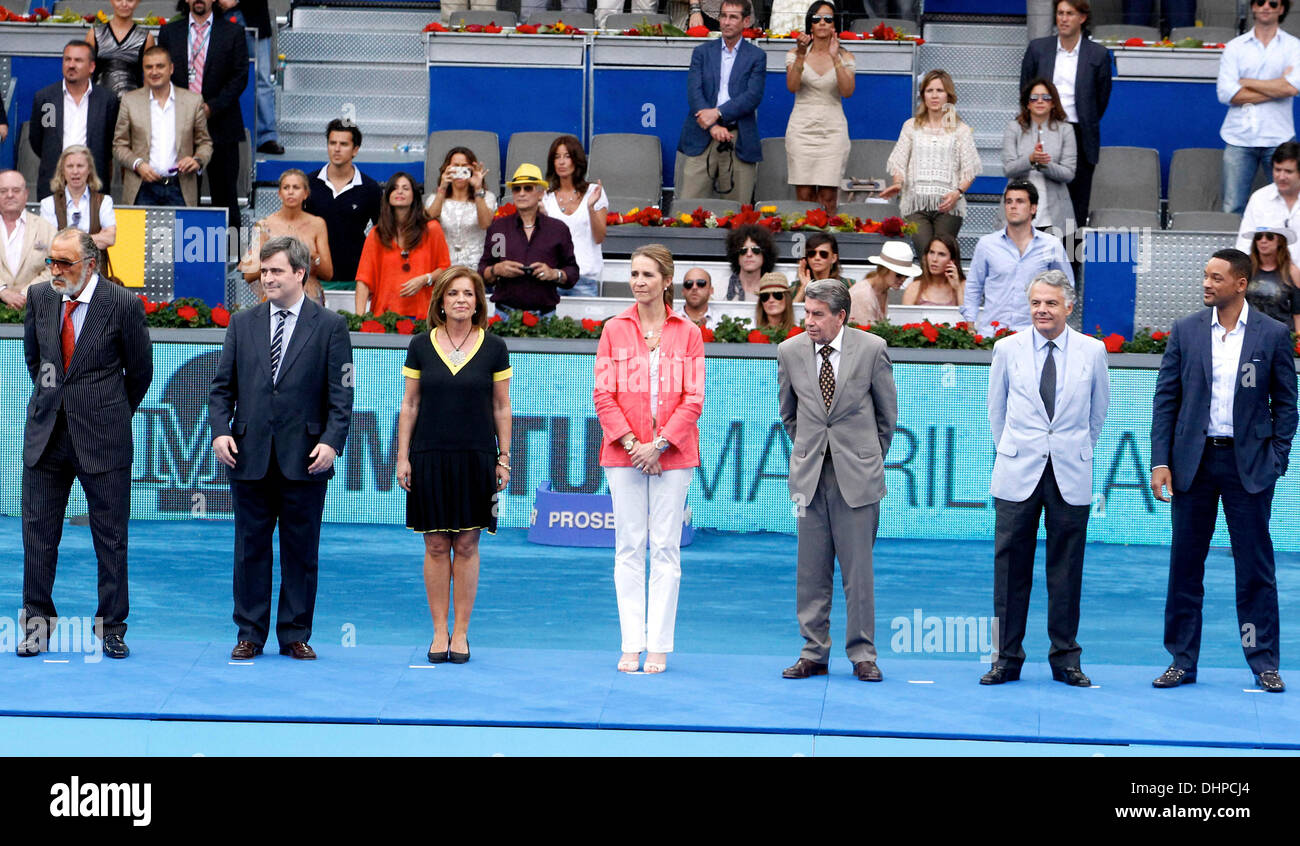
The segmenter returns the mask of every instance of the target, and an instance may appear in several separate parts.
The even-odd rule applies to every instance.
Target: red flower
[[[521,316],[521,320],[524,326],[533,327],[539,323],[539,318],[534,314],[532,312],[524,311]]]
[[[984,340],[983,336],[979,334],[974,334],[974,342],[977,344],[982,344]]]
[[[709,31],[707,27],[703,25],[690,27],[684,31],[687,36],[695,38],[705,38],[709,36]]]
[[[766,344],[771,344],[771,338],[759,329],[754,329],[749,332],[747,338],[747,343]]]
[[[751,28],[744,29],[743,34],[743,38],[751,39],[762,38],[765,33],[761,28]],[[793,36],[796,33],[792,33]]]
[[[999,321],[993,320],[995,321],[991,321],[990,325],[995,329],[1000,326],[1000,325]]]
[[[231,316],[228,310],[227,310],[220,304],[211,310],[211,317],[213,322],[218,326],[223,328],[228,326]]]
[[[399,320],[395,323],[395,328],[398,334],[407,335],[413,334],[415,326],[413,320],[408,318]]]
[[[761,217],[751,204],[743,204],[740,211],[729,216],[729,225],[734,228],[743,225],[757,223]]]
[[[707,327],[701,327],[700,329],[703,342],[708,343],[714,342],[715,338],[713,330]]]
[[[538,34],[538,26],[530,24],[518,24],[515,28],[516,33],[521,34]]]
[[[502,27],[493,22],[483,27],[483,32],[493,34],[502,33]]]
[[[1146,45],[1143,39],[1139,37],[1134,37],[1128,39],[1123,42],[1123,46],[1130,47],[1141,47]]]
[[[1163,340],[1169,336],[1169,332],[1158,331],[1151,334],[1151,339],[1154,341],[1158,341]]]
[[[582,326],[585,331],[592,332],[598,329],[602,325],[602,321],[586,318],[581,321]]]
[[[197,318],[198,314],[197,309],[191,306],[181,306],[176,309],[177,315],[181,318],[188,321]]]
[[[464,31],[468,33],[480,33],[484,31],[484,25],[478,24],[470,24],[465,26]]]
[[[880,233],[888,237],[900,237],[903,233],[903,228],[906,222],[898,216],[891,216],[880,222]]]
[[[825,210],[821,208],[816,208],[808,211],[805,215],[805,222],[808,226],[819,227],[824,227],[828,225],[829,217]]]
[[[897,40],[898,34],[893,28],[881,23],[874,28],[871,33],[871,38],[879,40]]]
[[[435,21],[425,26],[423,32],[449,32],[448,28],[439,22]]]
[[[1123,344],[1125,343],[1125,338],[1117,333],[1112,333],[1104,339],[1104,343],[1108,352],[1113,353],[1121,352]]]
[[[360,326],[360,331],[371,333],[384,333],[385,330],[382,324],[375,320],[365,320]]]
[[[228,22],[233,24],[237,24],[237,20],[235,16],[231,16],[228,20]]]
[[[499,218],[515,214],[517,210],[514,204],[510,203],[505,203],[499,206],[494,216],[495,218]]]
[[[502,322],[503,319],[500,314],[493,314],[491,318],[490,317],[488,321],[488,325],[491,326],[497,323]]]
[[[635,216],[636,223],[646,226],[654,226],[661,225],[663,221],[663,216],[661,210],[653,206],[641,209]]]
[[[938,331],[927,319],[920,327],[920,329],[925,338],[932,344],[937,342],[938,338]]]
[[[793,337],[797,335],[801,334],[805,331],[804,327],[800,326],[794,326],[787,334],[787,338]]]
[[[841,40],[861,40],[863,36],[861,34],[848,31],[843,31],[837,36]]]
[[[38,7],[29,14],[30,18],[39,22],[48,19],[51,15],[50,11],[44,7]]]
[[[606,226],[619,225],[623,223],[622,216],[616,212],[607,212]]]

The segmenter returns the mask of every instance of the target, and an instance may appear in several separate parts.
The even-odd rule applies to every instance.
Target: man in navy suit
[[[725,198],[745,203],[752,202],[758,162],[763,158],[755,112],[763,98],[767,59],[763,51],[743,38],[743,31],[750,24],[753,12],[751,0],[723,0],[719,17],[721,36],[694,48],[688,76],[689,113],[685,119],[677,150],[685,156],[681,185],[675,186],[676,196],[686,198]]]
[[[1289,328],[1247,305],[1244,297],[1252,266],[1249,256],[1233,248],[1216,252],[1205,268],[1202,293],[1208,310],[1182,318],[1173,325],[1162,361],[1154,396],[1152,427],[1152,491],[1164,502],[1173,491],[1171,561],[1165,613],[1164,643],[1174,660],[1153,685],[1162,689],[1195,682],[1201,634],[1204,566],[1222,496],[1235,568],[1238,619],[1244,652],[1259,687],[1273,693],[1286,689],[1279,673],[1279,618],[1274,556],[1268,522],[1276,480],[1286,472],[1292,440],[1297,428],[1297,380]]]
[[[269,635],[272,583],[272,536],[279,523],[281,580],[276,629],[281,654],[308,661],[317,657],[309,645],[316,593],[319,537],[328,480],[347,437],[352,409],[353,375],[348,327],[344,318],[305,297],[302,285],[310,268],[310,250],[296,238],[282,237],[269,240],[261,249],[261,278],[268,301],[231,318],[210,395],[209,414],[215,456],[228,468],[235,516],[234,615],[239,637],[230,658],[248,661],[261,652]]]
[[[37,181],[37,196],[39,200],[51,194],[50,182],[60,155],[66,147],[83,144],[90,149],[98,176],[106,186],[112,182],[112,137],[116,123],[119,105],[117,96],[107,86],[94,86],[91,82],[95,64],[91,47],[82,40],[72,40],[63,49],[62,68],[63,80],[40,89],[34,94],[28,134],[29,146],[40,159]]]
[[[1084,37],[1084,29],[1090,21],[1090,5],[1087,0],[1055,0],[1055,16],[1058,35],[1031,40],[1023,59],[1020,80],[1022,88],[1037,77],[1052,80],[1059,92],[1067,118],[1074,128],[1078,152],[1075,175],[1068,187],[1078,227],[1086,225],[1094,169],[1099,159],[1100,143],[1099,126],[1108,104],[1111,88],[1111,56],[1106,48]]]

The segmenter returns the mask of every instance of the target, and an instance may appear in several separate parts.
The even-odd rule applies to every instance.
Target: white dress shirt
[[[717,99],[715,107],[720,108],[730,100],[729,87],[729,81],[742,39],[738,39],[735,46],[729,49],[723,40],[721,44],[721,74]]]
[[[151,114],[149,164],[161,177],[166,178],[175,170],[177,161],[176,120],[176,107],[173,87],[169,82],[166,99],[161,103],[151,94],[149,98]]]
[[[64,187],[64,200],[67,213],[66,218],[68,226],[78,228],[89,234],[90,218],[90,192],[89,187],[84,188],[81,196],[74,201],[69,189]],[[102,196],[99,212],[99,221],[101,229],[115,226],[116,222],[111,196],[105,192]],[[40,201],[40,216],[57,228],[58,224],[54,209],[54,196],[50,195]]]
[[[88,306],[94,293],[99,278],[96,272],[80,294],[74,299],[81,304],[72,312],[71,319],[74,330],[74,342],[79,339],[88,310]],[[66,305],[72,298],[66,295],[62,295],[63,308],[66,313]],[[60,328],[63,324],[63,318],[60,314]],[[80,268],[80,264],[74,267]]]
[[[334,198],[354,187],[358,187],[362,185],[362,177],[359,169],[353,166],[353,175],[351,181],[344,184],[342,188],[335,188],[328,176],[328,172],[329,164],[323,166],[317,175],[318,179],[330,189]]]
[[[1054,407],[1059,409],[1061,396],[1065,382],[1067,347],[1067,339],[1070,333],[1066,329],[1051,341],[1057,346],[1053,353],[1056,374]],[[1036,385],[1041,385],[1043,370],[1047,360],[1048,348],[1048,340],[1034,327],[1031,331],[1034,353]]]
[[[1083,39],[1082,34],[1072,50],[1065,50],[1058,38],[1053,75],[1053,82],[1059,94],[1061,105],[1070,123],[1078,123],[1078,116],[1076,107],[1075,84],[1080,48]]]
[[[1300,203],[1289,206],[1278,190],[1275,184],[1271,183],[1260,188],[1252,194],[1244,210],[1236,243],[1236,248],[1248,254],[1250,253],[1255,232],[1262,227],[1281,227],[1294,229],[1292,222],[1300,227]]]
[[[1229,332],[1220,323],[1217,308],[1213,309],[1211,323],[1212,377],[1208,430],[1209,437],[1234,437],[1233,416],[1237,372],[1242,350],[1246,323],[1248,318],[1249,306],[1243,301],[1242,310],[1236,326]]]
[[[839,384],[838,371],[844,339],[845,327],[843,327],[833,340],[826,344],[814,344],[815,373],[820,374],[823,359],[821,349],[828,345],[832,350],[829,359],[835,377],[837,388]]]
[[[1294,137],[1293,97],[1286,97],[1255,104],[1230,105],[1232,98],[1243,89],[1238,80],[1243,78],[1264,80],[1284,77],[1289,84],[1300,90],[1300,40],[1279,29],[1267,45],[1258,40],[1254,29],[1233,39],[1227,44],[1221,57],[1216,86],[1218,101],[1229,107],[1220,131],[1221,138],[1228,144],[1244,147],[1271,147]]]
[[[285,320],[282,336],[279,366],[276,373],[273,373],[273,382],[278,381],[279,375],[278,369],[282,369],[287,351],[290,345],[290,341],[305,299],[305,294],[300,296],[296,302],[287,308],[289,315]],[[269,302],[270,310],[270,339],[274,339],[276,326],[280,319],[278,314],[282,309],[273,302]]]
[[[63,82],[63,149],[73,145],[87,145],[87,133],[89,98],[92,88],[91,82],[87,79],[87,87],[79,103],[71,95],[68,90],[66,81]]]
[[[26,228],[25,215],[21,211],[11,232],[4,222],[0,220],[0,235],[3,235],[4,243],[4,262],[12,275],[16,276],[24,257],[22,249]]]

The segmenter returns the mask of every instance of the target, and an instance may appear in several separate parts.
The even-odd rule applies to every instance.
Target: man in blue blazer
[[[757,164],[762,157],[755,112],[763,98],[766,69],[766,56],[763,51],[743,38],[743,30],[750,25],[753,13],[751,0],[723,0],[719,17],[721,36],[694,48],[688,76],[688,110],[677,149],[685,158],[681,185],[675,186],[675,196],[685,198],[724,198],[746,203],[753,201]]]
[[[261,652],[268,637],[272,583],[272,535],[279,523],[281,582],[276,628],[281,654],[308,660],[316,658],[310,644],[317,581],[319,536],[328,480],[332,477],[334,459],[343,450],[351,419],[354,377],[348,328],[343,316],[322,307],[304,295],[303,283],[312,261],[308,248],[296,238],[284,237],[269,240],[261,249],[261,277],[268,301],[232,317],[210,393],[209,414],[215,456],[229,469],[235,520],[234,605],[239,638],[230,658],[248,661]]]
[[[1247,305],[1244,296],[1251,270],[1250,257],[1234,248],[1217,251],[1204,269],[1203,298],[1208,309],[1175,322],[1162,360],[1154,396],[1152,427],[1152,491],[1164,502],[1173,491],[1171,559],[1165,614],[1164,644],[1174,660],[1153,686],[1164,688],[1195,682],[1202,624],[1204,562],[1215,528],[1219,498],[1223,500],[1236,574],[1237,607],[1243,650],[1259,687],[1274,693],[1286,689],[1279,673],[1279,618],[1274,556],[1268,522],[1276,480],[1286,472],[1293,437],[1297,428],[1297,380],[1289,328]]]
[[[989,425],[997,448],[991,486],[995,507],[994,607],[1000,627],[995,637],[996,658],[980,683],[988,685],[1018,680],[1025,655],[1022,645],[1032,585],[1037,533],[1042,513],[1046,511],[1049,660],[1054,680],[1085,688],[1092,684],[1080,667],[1081,648],[1077,642],[1083,561],[1093,488],[1093,451],[1106,417],[1110,395],[1106,348],[1100,341],[1069,328],[1065,323],[1077,298],[1070,278],[1060,270],[1047,270],[1033,279],[1026,292],[1033,326],[999,341],[994,348],[988,387]]]
[[[1036,78],[1051,80],[1058,89],[1067,118],[1074,128],[1078,152],[1075,175],[1068,187],[1078,227],[1086,225],[1094,169],[1099,159],[1100,143],[1099,126],[1108,104],[1111,88],[1111,55],[1105,47],[1084,37],[1085,28],[1090,22],[1090,5],[1087,0],[1055,0],[1055,17],[1058,35],[1031,40],[1023,58],[1020,80],[1021,88]]]

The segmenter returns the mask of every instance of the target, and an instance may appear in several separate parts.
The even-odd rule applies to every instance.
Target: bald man
[[[684,301],[683,310],[687,318],[702,328],[713,329],[717,317],[712,314],[709,305],[713,292],[710,274],[701,268],[693,267],[686,271],[683,281]]]
[[[0,170],[0,302],[19,310],[25,306],[27,288],[34,282],[48,280],[49,274],[44,262],[55,233],[54,225],[25,210],[28,194],[24,177],[16,170]]]

